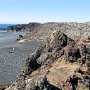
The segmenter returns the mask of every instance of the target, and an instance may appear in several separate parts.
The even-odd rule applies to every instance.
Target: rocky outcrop
[[[71,62],[75,62],[79,59],[77,58],[80,58],[80,53],[77,47],[75,46],[68,45],[64,48],[65,60]]]
[[[90,88],[90,67],[90,50],[88,46],[86,45],[79,45],[72,39],[71,39],[66,35],[59,30],[56,31],[54,31],[47,39],[47,43],[34,52],[33,54],[27,57],[26,62],[23,69],[22,68],[22,72],[18,77],[14,84],[14,85],[5,90],[82,90]],[[85,70],[80,67],[82,67],[88,70]],[[79,66],[80,68],[76,70]],[[83,85],[83,89],[82,87]],[[83,66],[84,65],[86,66]],[[80,89],[77,89],[78,88]]]
[[[61,49],[67,45],[67,36],[59,31],[54,31],[56,32],[53,32],[49,39],[49,44],[51,48],[54,48]]]
[[[42,65],[38,63],[37,60],[40,56],[42,52],[42,47],[41,47],[33,53],[29,58],[29,56],[27,57],[25,65],[22,71],[24,72],[22,73],[26,75],[30,74],[41,66]]]
[[[67,78],[66,83],[70,84],[69,88],[70,86],[71,89],[69,90],[89,90],[90,88],[90,74],[89,75],[88,70],[90,68],[87,68],[87,70],[81,69],[79,68],[78,70],[74,75]],[[90,73],[90,69],[89,71]],[[85,68],[85,67],[84,66],[84,68]]]
[[[34,32],[30,32],[27,36],[26,34],[26,37],[31,39],[34,40],[41,42],[42,40],[45,44],[46,43],[47,37],[53,33],[54,32],[58,30],[65,34],[66,35],[70,38],[76,41],[82,37],[84,37],[84,42],[85,40],[87,44],[89,42],[90,32],[90,23],[86,24],[88,23],[83,23],[71,22],[67,23],[66,21],[65,23],[63,22],[64,23],[60,22],[61,23],[53,22],[48,22],[50,23],[45,23],[40,25],[39,27],[35,28]]]
[[[83,44],[82,44],[78,46],[79,48],[80,54],[81,56],[80,63],[85,64],[88,66],[90,66],[89,64],[90,62],[90,51],[89,47]]]
[[[6,29],[6,30],[11,31],[32,31],[36,28],[40,26],[40,23],[30,23],[28,24],[19,24],[12,26],[8,26]]]
[[[48,82],[46,77],[38,77],[40,78],[36,79],[36,81],[27,82],[29,83],[27,84],[25,90],[62,90],[58,88],[53,85],[49,84],[49,82]]]

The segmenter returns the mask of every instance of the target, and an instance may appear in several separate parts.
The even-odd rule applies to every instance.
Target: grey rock
[[[44,65],[44,63],[48,60],[49,56],[49,54],[47,53],[43,53],[37,60],[38,63],[42,65]]]
[[[41,46],[39,49],[35,51],[32,55],[29,56],[31,57],[28,56],[25,64],[22,70],[24,72],[22,73],[26,75],[30,74],[35,70],[41,66],[37,61],[37,59],[40,57],[42,50]]]
[[[15,82],[15,86],[16,86],[18,90],[24,90],[25,86],[25,76],[21,74],[17,77],[17,80]]]
[[[34,81],[32,81],[30,82],[25,90],[57,90],[61,90],[61,89],[54,86],[50,84],[49,83],[47,80],[46,76],[42,76],[44,77],[40,77]],[[28,88],[29,89],[27,89],[27,88]]]
[[[81,64],[87,64],[85,65],[90,66],[90,49],[88,48],[89,47],[83,44],[80,44],[82,45],[78,45],[80,46],[78,47],[80,52],[81,58]]]
[[[18,24],[13,26],[9,26],[6,28],[5,29],[9,31],[32,31],[36,28],[40,26],[40,23],[30,23],[28,24]]]
[[[65,59],[70,62],[76,62],[80,56],[80,53],[77,47],[78,46],[73,46],[69,45],[65,47],[64,50]]]
[[[59,31],[55,31],[57,32],[53,33],[54,41],[51,43],[53,48],[61,49],[62,48],[66,46],[67,44],[67,36]]]

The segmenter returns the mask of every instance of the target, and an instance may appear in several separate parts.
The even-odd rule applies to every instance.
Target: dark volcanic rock
[[[80,54],[78,48],[75,46],[74,46],[69,45],[65,47],[64,52],[66,60],[70,62],[76,62],[79,57],[80,59]]]
[[[48,52],[52,52],[53,55],[58,58],[62,56],[63,54],[63,50],[62,50],[66,45],[67,47],[67,38],[68,40],[67,36],[59,31],[55,31],[49,38],[48,40],[47,49]]]
[[[48,71],[48,73],[55,71],[51,67],[54,66],[55,69],[55,67],[56,66],[58,71],[60,67],[57,67],[57,64],[55,66],[54,65],[52,64],[55,64],[57,60],[59,60],[63,55],[65,58],[65,60],[71,63],[78,62],[79,58],[82,63],[83,64],[87,64],[88,67],[90,67],[90,50],[88,46],[84,45],[82,45],[78,46],[76,42],[68,37],[64,34],[57,30],[47,39],[48,41],[45,46],[41,47],[37,50],[31,55],[27,57],[25,65],[23,69],[23,73],[20,75],[16,81],[16,83],[15,87],[17,87],[17,90],[64,90],[63,87],[59,88],[55,86],[50,84],[46,77],[48,76],[46,75],[42,75],[44,74],[40,72],[40,70],[46,67],[47,70],[46,71]],[[74,75],[70,77],[67,79],[66,83],[69,83],[71,89],[66,89],[69,90],[77,90],[78,84],[82,85],[83,86],[87,85],[90,89],[90,68],[86,71],[88,72],[84,72],[82,69],[78,69],[76,70]],[[68,70],[72,67],[68,68],[69,66],[68,64],[68,67],[61,67],[60,71],[61,70],[62,71],[61,74],[61,76],[63,71],[64,73],[64,70]],[[29,76],[28,83],[24,82],[26,81]],[[72,73],[74,68],[78,66],[75,66],[71,71]],[[34,26],[34,24],[31,24],[29,25]],[[65,73],[66,76],[69,74]],[[54,74],[56,75],[58,73],[57,71],[57,73]],[[78,74],[77,76],[76,74],[77,72]],[[44,72],[46,72],[45,71],[41,70]],[[70,72],[69,76],[71,74]],[[39,77],[42,76],[44,77]],[[58,63],[60,63],[59,61]],[[54,80],[53,78],[52,80]]]
[[[85,65],[90,66],[89,63],[90,65],[90,51],[88,47],[86,45],[82,44],[80,46],[79,44],[79,49],[81,57],[81,64],[87,64]]]
[[[21,30],[26,31],[31,31],[38,27],[39,25],[40,27],[40,23],[30,23],[28,24],[18,24],[13,26],[9,26],[5,29],[7,30],[16,31],[23,31]]]
[[[86,60],[86,56],[87,52],[86,46],[82,44],[82,45],[79,46],[79,49],[81,57],[81,64],[85,64]]]
[[[51,34],[49,41],[48,39],[48,44],[50,44],[46,46],[48,46],[48,51],[52,52],[54,56],[55,54],[56,58],[58,58],[62,56],[63,55],[65,55],[66,58],[64,58],[68,61],[72,62],[76,62],[79,57],[80,59],[80,53],[78,48],[74,40],[73,40],[69,38],[64,34],[59,31],[54,32],[52,35]]]
[[[52,37],[50,42],[49,40],[49,50],[51,47],[51,51],[49,51],[47,50],[48,46],[44,47],[45,48],[40,48],[29,57],[27,58],[26,63],[24,68],[23,73],[27,75],[28,74],[32,73],[33,71],[37,69],[43,65],[47,65],[53,63],[56,59],[57,58],[61,57],[64,53],[63,47],[64,48],[67,44],[67,36],[59,31],[58,31],[54,33],[53,34],[53,38]],[[68,53],[69,57],[68,55],[69,59],[68,57],[69,60],[72,56],[72,60],[73,58],[75,62],[76,61],[78,57],[77,58],[78,53],[77,55],[78,51],[77,48],[73,48],[72,46],[72,52],[71,50],[72,55],[71,57]],[[69,40],[70,42],[69,43],[73,42]],[[53,41],[51,40],[53,39]]]
[[[67,45],[74,46],[75,46],[76,43],[75,42],[73,39],[67,38]]]
[[[38,63],[37,60],[40,56],[42,52],[42,48],[41,47],[36,51],[29,57],[28,56],[23,70],[23,72],[26,76],[27,75],[31,73],[35,70],[41,66],[42,65]]]
[[[55,48],[59,49],[60,47],[60,49],[66,46],[67,44],[67,36],[59,31],[57,31],[53,33],[53,38],[50,39],[53,39],[52,43],[51,43],[53,48]]]
[[[78,81],[81,79],[75,75],[74,75],[70,77],[69,76],[66,82],[69,82],[71,86],[71,90],[76,90],[78,85]]]

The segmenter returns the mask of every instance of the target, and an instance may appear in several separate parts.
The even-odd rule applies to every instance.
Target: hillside
[[[26,62],[23,68],[22,69],[22,73],[18,76],[16,81],[7,88],[4,90],[90,90],[90,44],[90,33],[90,24],[88,23],[44,23],[46,24],[41,24],[35,28],[34,29],[34,30],[29,33],[24,37],[20,40],[25,40],[25,39],[29,41],[37,41],[43,44],[36,50],[36,51],[31,54],[27,56]]]

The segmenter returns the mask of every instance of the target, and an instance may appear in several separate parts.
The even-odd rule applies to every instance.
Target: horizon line
[[[0,22],[0,24],[24,24],[35,23],[42,23],[40,24],[49,23],[90,23],[90,21],[49,21],[43,22],[35,21],[37,22],[30,21],[32,22],[20,23],[16,22],[18,23],[14,22],[16,23],[11,22],[13,23],[9,22],[11,23],[8,22],[6,23],[3,22],[3,23]]]

